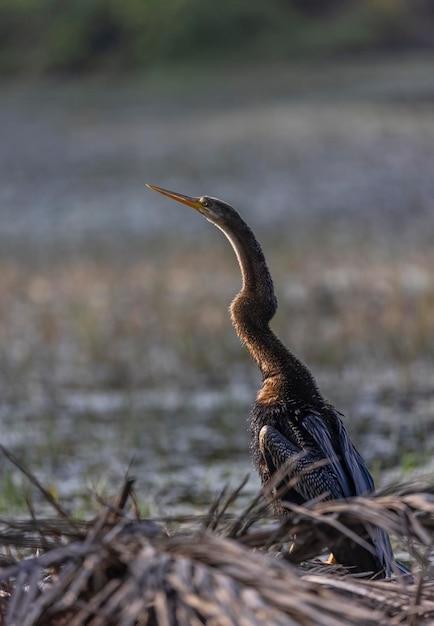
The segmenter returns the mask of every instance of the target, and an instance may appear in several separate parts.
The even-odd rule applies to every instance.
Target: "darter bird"
[[[224,233],[234,249],[242,275],[242,287],[230,306],[232,323],[238,336],[260,369],[262,376],[262,383],[249,417],[252,453],[263,484],[267,484],[274,473],[288,464],[290,475],[296,477],[276,505],[278,515],[285,516],[285,502],[302,504],[316,498],[339,499],[362,495],[374,491],[374,482],[363,459],[351,440],[339,412],[324,399],[310,370],[289,350],[284,346],[268,325],[278,308],[272,280],[262,249],[250,228],[235,209],[221,200],[209,196],[192,197],[147,184],[150,189],[195,209]],[[370,526],[357,529],[370,550],[347,537],[330,547],[337,562],[350,567],[357,572],[368,572],[382,577],[391,575],[393,567],[393,555],[388,535],[384,530]]]

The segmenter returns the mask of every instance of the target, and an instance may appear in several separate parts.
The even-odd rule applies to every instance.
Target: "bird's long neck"
[[[242,288],[233,301],[230,309],[233,324],[239,337],[261,370],[264,381],[272,379],[278,383],[277,387],[282,391],[311,396],[319,395],[315,381],[307,367],[281,343],[269,326],[270,321],[276,312],[277,304],[272,279],[261,248],[252,231],[237,213],[229,226],[219,226],[232,244],[240,266],[243,281]]]

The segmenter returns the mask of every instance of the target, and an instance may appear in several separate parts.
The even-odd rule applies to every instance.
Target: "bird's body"
[[[267,484],[275,473],[286,466],[285,478],[289,486],[283,490],[279,498],[273,500],[273,507],[277,516],[285,517],[288,503],[303,504],[315,499],[331,500],[363,495],[374,491],[374,483],[365,463],[350,439],[340,415],[332,406],[327,404],[294,402],[290,400],[279,405],[265,405],[259,401],[253,407],[249,418],[251,449],[254,460],[263,484]],[[391,575],[393,567],[393,553],[387,533],[380,528],[356,526],[351,529],[372,548],[368,550],[352,539],[340,537],[329,545],[337,562],[347,567],[352,571],[372,574],[382,577]],[[281,482],[272,490],[281,492]]]
[[[234,249],[241,269],[243,285],[230,307],[232,321],[237,334],[260,369],[262,376],[262,384],[249,417],[250,445],[255,464],[264,485],[277,471],[288,466],[288,489],[275,503],[276,514],[285,515],[285,502],[302,504],[316,498],[337,499],[366,494],[374,490],[374,483],[365,463],[352,443],[338,411],[324,400],[309,369],[289,350],[283,345],[268,325],[278,307],[273,284],[262,250],[252,231],[234,208],[219,200],[207,197],[193,198],[151,186],[155,190],[196,209],[223,231]],[[389,539],[385,532],[376,528],[359,528],[360,534],[370,546],[369,550],[349,539],[337,546],[330,546],[339,562],[361,572],[369,572],[384,576],[392,573],[393,557]]]
[[[289,400],[278,405],[265,405],[260,401],[255,403],[251,411],[249,420],[251,453],[263,484],[267,484],[275,472],[288,463],[288,473],[297,477],[296,485],[283,495],[283,500],[300,504],[327,493],[334,498],[341,498],[345,496],[339,484],[337,475],[329,464],[323,465],[325,457],[311,435],[305,422],[315,415],[324,424],[324,413],[319,408],[315,409],[311,405]],[[277,513],[284,514],[285,510],[282,500],[277,500],[274,505]],[[319,467],[303,476],[307,468],[315,464]],[[327,423],[326,427],[328,432],[332,431],[332,426]]]

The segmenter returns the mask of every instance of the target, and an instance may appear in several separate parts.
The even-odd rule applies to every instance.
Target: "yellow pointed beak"
[[[203,208],[202,204],[199,201],[199,197],[192,197],[171,191],[160,187],[155,185],[147,184],[145,186],[153,191],[157,192],[171,199],[179,202],[198,210]]]

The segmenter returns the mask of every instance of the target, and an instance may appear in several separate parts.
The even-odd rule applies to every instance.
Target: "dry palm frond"
[[[96,519],[84,522],[72,519],[62,507],[54,506],[59,517],[13,521],[0,520],[0,543],[4,549],[0,580],[1,623],[8,626],[198,626],[205,624],[216,626],[302,625],[345,626],[356,624],[427,624],[434,619],[434,582],[430,577],[429,567],[434,531],[434,490],[429,485],[396,489],[391,493],[342,501],[317,501],[303,507],[289,505],[287,518],[279,523],[269,517],[262,493],[241,513],[232,513],[242,486],[233,491],[225,489],[211,506],[208,514],[162,519],[139,519],[130,513],[133,481],[127,477],[117,498],[105,504]],[[348,532],[355,523],[382,526],[406,545],[413,559],[415,583],[400,578],[390,581],[361,580],[339,567],[328,566],[319,560],[301,563],[306,559],[321,556],[332,537]]]

